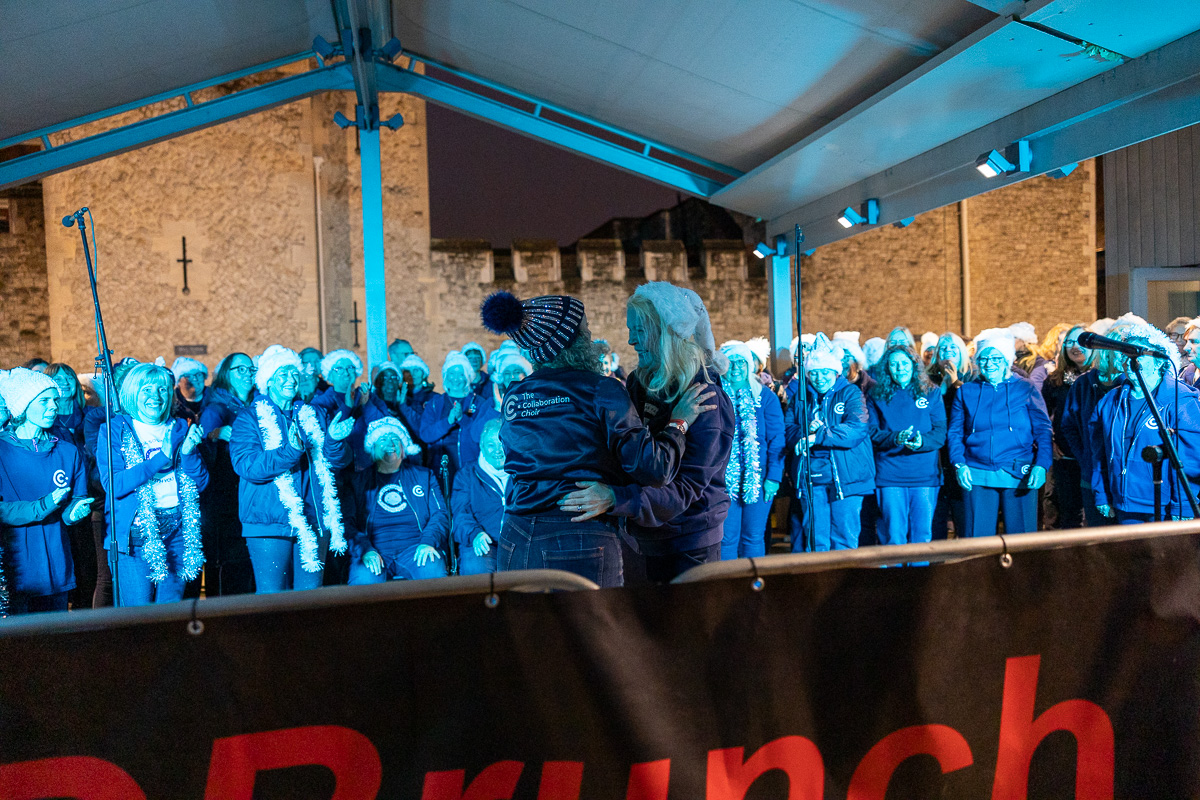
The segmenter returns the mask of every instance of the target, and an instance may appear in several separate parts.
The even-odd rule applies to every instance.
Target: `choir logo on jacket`
[[[423,486],[418,485],[413,488],[413,494],[418,497],[423,497],[425,493]]]
[[[526,418],[537,417],[545,410],[560,405],[571,404],[571,397],[564,395],[546,397],[533,393],[524,393],[522,394],[515,394],[507,398],[504,405],[504,415],[507,421],[511,421],[519,417]]]
[[[397,513],[402,511],[408,506],[401,489],[393,484],[384,488],[378,493],[377,500],[378,505],[385,510],[392,513]]]
[[[56,487],[61,488],[67,487],[69,484],[69,480],[65,470],[59,469],[53,473],[53,482]]]
[[[924,397],[917,399],[915,404],[918,409],[924,409],[928,408],[929,404],[928,399]]]
[[[1149,429],[1156,430],[1158,429],[1158,425],[1154,418],[1150,416],[1145,423],[1145,427]]]
[[[841,415],[845,413],[845,403],[841,402],[835,404],[834,409],[835,414]]]

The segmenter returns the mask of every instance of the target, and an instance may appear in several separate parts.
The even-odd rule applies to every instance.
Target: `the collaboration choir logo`
[[[53,483],[58,488],[65,488],[70,484],[65,470],[59,469],[53,473]]]
[[[1146,420],[1145,427],[1149,429],[1157,430],[1159,426],[1152,416]]]
[[[407,507],[407,503],[401,490],[398,486],[390,485],[381,490],[378,495],[377,500],[378,505],[383,509],[391,513],[401,512]]]
[[[929,402],[927,398],[923,397],[917,400],[915,404],[918,409],[925,409],[929,407]]]
[[[834,413],[840,415],[845,413],[845,403],[839,401],[834,407]]]
[[[544,411],[560,405],[572,403],[570,397],[562,395],[547,397],[532,393],[510,395],[505,401],[503,408],[503,413],[506,420],[510,421],[520,418],[526,418],[537,417]]]
[[[424,488],[418,485],[413,488],[413,492],[415,496],[419,497],[423,497],[425,494]]]

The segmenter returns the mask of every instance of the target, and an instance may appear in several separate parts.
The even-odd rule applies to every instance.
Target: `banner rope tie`
[[[1006,569],[1011,567],[1013,562],[1012,556],[1008,551],[1006,537],[1002,534],[997,534],[1001,541],[1003,549],[1003,551],[999,559],[1001,567]]]
[[[753,579],[750,585],[752,590],[752,591],[759,592],[763,590],[765,583],[763,579],[759,575],[757,565],[754,558],[750,556],[749,560],[753,573]]]
[[[187,626],[187,631],[190,635],[197,636],[201,635],[204,630],[204,624],[197,616],[197,611],[199,600],[199,596],[193,599],[191,610],[191,618]]]
[[[499,604],[500,600],[498,595],[495,590],[495,573],[489,573],[489,593],[485,598],[485,606],[489,608],[496,608]]]

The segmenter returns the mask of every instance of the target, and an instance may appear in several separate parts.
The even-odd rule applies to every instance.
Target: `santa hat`
[[[417,455],[421,453],[421,447],[415,443],[406,427],[396,417],[386,416],[375,420],[368,425],[364,441],[364,450],[368,453],[372,453],[374,446],[384,435],[395,434],[400,440],[403,451],[406,455]]]
[[[0,384],[0,394],[12,417],[19,418],[25,413],[30,403],[39,395],[48,389],[53,390],[57,398],[57,386],[53,379],[43,373],[34,370],[18,367],[8,372]]]
[[[883,338],[877,337],[872,337],[865,342],[862,348],[866,363],[866,367],[869,369],[875,366],[880,360],[886,348],[886,344]]]
[[[530,361],[523,356],[516,347],[505,350],[497,350],[492,359],[492,374],[498,379],[510,365],[519,365],[527,374],[532,374],[534,368]]]
[[[923,333],[920,340],[921,350],[923,352],[929,349],[936,347],[940,337],[934,331],[928,331]]]
[[[811,352],[807,356],[805,362],[805,370],[810,371],[824,369],[830,369],[840,374],[842,370],[843,349],[837,344],[828,339],[824,333],[817,333]]]
[[[729,340],[721,345],[720,352],[725,355],[727,359],[739,358],[744,360],[748,374],[754,373],[754,356],[753,351],[748,344],[738,340]]]
[[[840,331],[835,333],[831,341],[853,356],[855,360],[861,368],[867,368],[867,361],[865,353],[858,343],[860,335],[859,331]]]
[[[427,379],[430,374],[430,370],[425,361],[415,354],[409,354],[400,365],[400,369],[403,371],[413,372],[418,370],[422,372]]]
[[[475,351],[479,353],[482,359],[486,362],[487,360],[487,353],[483,347],[476,342],[472,341],[464,345],[459,351],[465,356],[469,351]]]
[[[995,348],[1005,359],[1007,364],[1010,368],[1015,360],[1015,349],[1016,339],[1011,328],[994,328],[981,331],[974,339],[974,353],[977,360],[987,348]]]
[[[749,348],[755,357],[764,368],[770,366],[771,348],[769,340],[763,337],[755,337],[745,341],[745,345]]]
[[[446,376],[449,370],[456,366],[462,367],[467,381],[468,386],[473,385],[477,378],[477,373],[463,354],[458,351],[451,351],[447,355],[442,366],[442,375],[443,387],[446,382]]]
[[[321,369],[322,375],[328,379],[334,366],[343,359],[350,360],[355,368],[355,378],[361,376],[363,371],[363,363],[357,354],[348,349],[337,349],[327,354],[321,361]]]
[[[495,365],[499,357],[503,354],[509,352],[515,352],[519,354],[520,349],[516,343],[510,339],[505,339],[496,350],[494,350],[488,355],[487,362],[487,369],[489,373],[496,372]]]
[[[635,291],[634,296],[642,298],[652,304],[665,325],[676,335],[683,339],[693,339],[716,367],[719,373],[724,374],[728,366],[725,356],[717,351],[707,310],[702,300],[696,292],[664,281],[657,281],[641,285]]]
[[[481,303],[480,312],[484,327],[494,333],[509,336],[521,347],[529,353],[531,359],[539,363],[548,363],[573,342],[583,323],[585,312],[583,303],[576,298],[564,295],[547,295],[521,301],[509,292],[501,291],[490,295]]]
[[[269,346],[258,358],[257,365],[257,371],[255,379],[257,389],[261,393],[266,393],[268,383],[278,370],[286,366],[294,366],[298,371],[301,367],[301,361],[298,355],[292,350],[277,344]]]
[[[1037,345],[1038,340],[1034,326],[1030,323],[1022,321],[1010,325],[1007,329],[1011,334],[1015,340]]]
[[[389,360],[377,365],[372,368],[371,377],[372,384],[373,382],[378,379],[379,375],[387,371],[391,371],[400,377],[400,371],[396,364]]]
[[[177,357],[170,368],[177,382],[184,375],[189,373],[198,371],[203,373],[207,378],[208,372],[207,366],[197,360],[187,357]]]
[[[1170,340],[1165,333],[1156,327],[1147,323],[1145,324],[1133,324],[1123,327],[1119,333],[1119,338],[1127,342],[1135,338],[1145,339],[1152,348],[1159,351],[1168,357],[1177,373],[1180,368],[1180,357],[1178,349]]]

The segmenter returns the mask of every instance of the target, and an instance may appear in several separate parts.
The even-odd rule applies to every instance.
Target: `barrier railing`
[[[694,567],[676,578],[673,584],[742,577],[752,578],[774,574],[795,574],[850,567],[880,567],[910,563],[936,563],[989,556],[1010,556],[1023,552],[1182,535],[1200,534],[1200,521],[1189,520],[1061,531],[1049,531],[946,540],[915,544],[872,546],[850,550],[772,555],[759,558],[714,562]]]
[[[496,604],[501,592],[585,591],[598,589],[598,585],[585,578],[565,571],[540,569],[407,581],[398,581],[366,586],[334,586],[311,590],[262,595],[238,595],[188,600],[175,603],[127,608],[105,608],[66,613],[50,613],[15,616],[0,620],[0,638],[100,630],[139,624],[179,621],[192,626],[207,619],[259,612],[298,611],[430,597],[479,594],[482,602]]]

